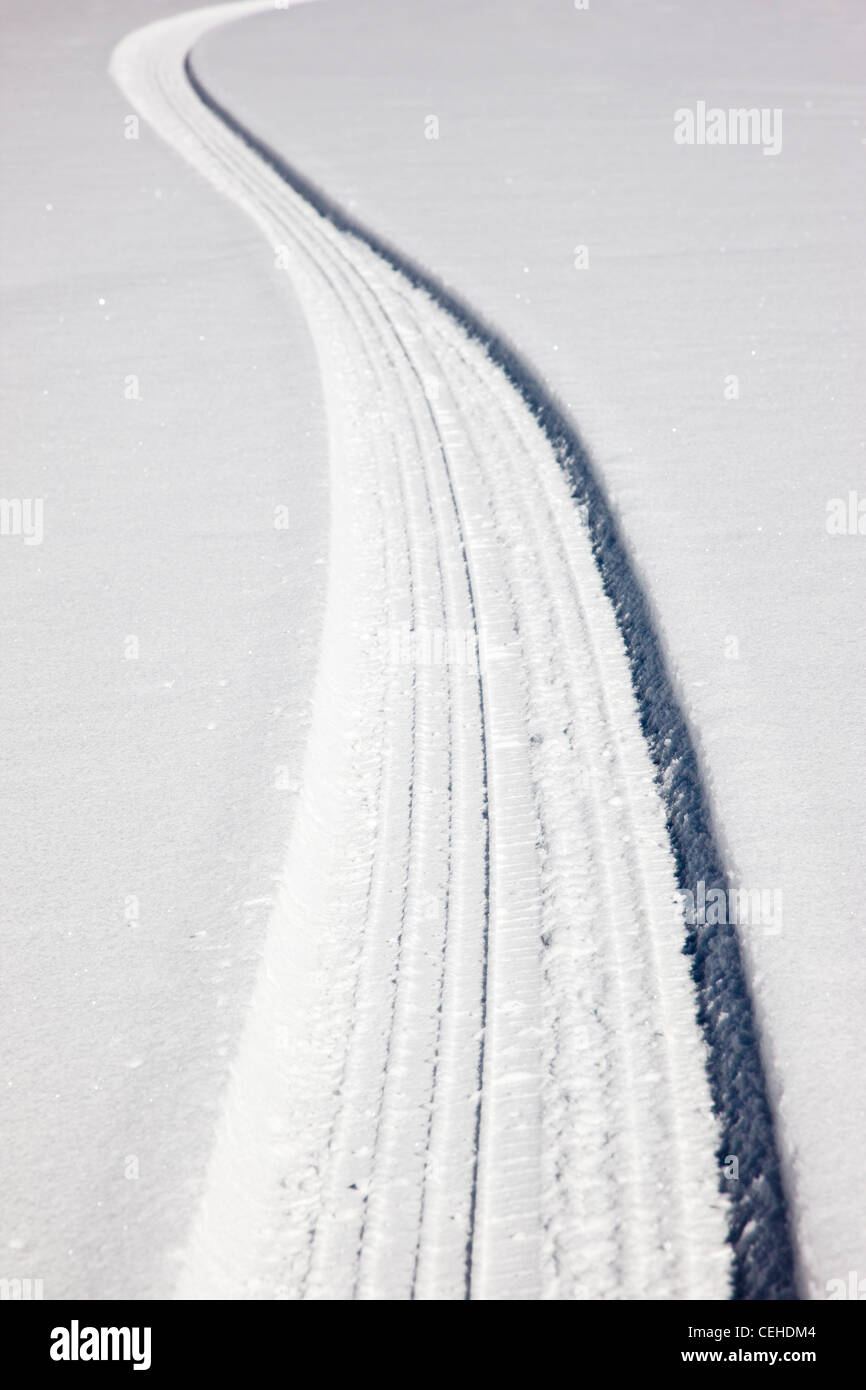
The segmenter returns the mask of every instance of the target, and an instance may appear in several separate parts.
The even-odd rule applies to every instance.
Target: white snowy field
[[[829,1281],[866,1267],[866,1191],[858,1174],[866,1136],[861,1038],[866,975],[861,898],[866,815],[863,654],[866,647],[866,536],[847,525],[850,493],[866,496],[862,402],[866,286],[862,272],[864,11],[855,3],[828,6],[605,3],[583,10],[552,0],[415,5],[332,1],[214,31],[194,51],[195,72],[219,103],[364,226],[435,275],[510,341],[548,384],[589,445],[645,584],[699,749],[732,881],[782,905],[741,931],[758,1012],[804,1293],[825,1298]],[[709,107],[781,110],[778,153],[758,145],[686,146],[674,143],[675,111]],[[844,500],[847,534],[832,534],[827,524],[832,499]]]
[[[762,917],[738,931],[757,1021],[802,1297],[866,1266],[866,1200],[857,1174],[866,1131],[858,1042],[866,982],[858,894],[863,824],[863,534],[830,534],[827,505],[865,488],[859,415],[865,293],[856,250],[861,207],[863,22],[858,7],[597,4],[366,0],[211,7],[88,1],[11,8],[5,22],[2,152],[3,421],[4,837],[0,993],[9,1020],[0,1093],[0,1277],[44,1279],[46,1297],[674,1298],[779,1297],[791,1278],[761,1074],[736,954],[706,951],[696,992],[676,890],[716,849],[696,828],[701,787],[654,745],[671,703],[657,651],[668,659],[731,882],[762,894]],[[675,143],[676,110],[766,107],[762,147]],[[549,419],[580,433],[620,528],[635,575],[606,536],[603,496],[574,505]],[[550,393],[552,415],[532,419],[533,373]],[[721,1175],[719,1152],[743,1169],[734,1186]],[[21,535],[38,499],[44,535]]]
[[[0,541],[3,760],[0,1006],[4,1020],[0,1098],[0,1278],[42,1278],[45,1297],[165,1297],[174,1285],[178,1250],[201,1186],[217,1108],[266,924],[295,797],[322,611],[328,516],[324,414],[308,332],[286,281],[245,220],[183,166],[146,128],[127,140],[129,108],[106,73],[111,48],[126,31],[171,5],[79,3],[4,6],[2,57],[2,498],[43,501],[41,545],[14,533],[14,513]],[[287,507],[288,530],[274,529],[276,507]]]

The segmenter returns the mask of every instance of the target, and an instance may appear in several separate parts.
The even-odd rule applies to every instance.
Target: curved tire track
[[[726,1297],[728,1199],[720,1195],[705,1048],[696,1023],[669,831],[684,867],[670,795],[668,828],[645,735],[662,767],[648,700],[634,701],[655,651],[650,628],[610,604],[612,577],[625,562],[582,456],[522,369],[417,272],[363,237],[211,102],[192,75],[187,53],[207,27],[268,6],[240,5],[195,12],[136,31],[115,50],[111,71],[131,101],[172,145],[254,218],[290,269],[317,343],[332,435],[332,532],[327,613],[304,785],[277,906],[179,1291],[187,1297],[439,1298]],[[786,1254],[764,1212],[758,1275],[784,1270]],[[577,508],[562,463],[583,471]],[[765,1104],[760,1071],[750,1118]],[[698,970],[714,946],[698,942]],[[677,770],[689,772],[680,738]]]

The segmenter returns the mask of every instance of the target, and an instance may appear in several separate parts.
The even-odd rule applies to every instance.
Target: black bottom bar
[[[311,1365],[332,1381],[341,1374],[334,1350],[351,1359],[351,1377],[413,1380],[415,1370],[401,1346],[400,1327],[381,1334],[376,1313],[368,1312],[353,1334],[330,1303],[321,1313],[313,1303],[300,1309],[289,1303],[51,1302],[2,1301],[0,1311],[4,1369],[15,1367],[18,1380],[40,1373],[59,1383],[67,1376],[134,1375],[155,1379],[193,1372],[203,1379],[274,1369],[287,1379],[309,1381]],[[415,1337],[430,1337],[420,1368],[429,1374],[436,1354],[444,1355],[442,1373],[467,1372],[466,1351],[475,1348],[486,1377],[493,1378],[501,1354],[509,1358],[510,1378],[519,1375],[514,1352],[534,1375],[561,1374],[553,1368],[565,1357],[575,1377],[603,1368],[607,1374],[667,1374],[676,1368],[692,1376],[708,1369],[772,1372],[808,1367],[826,1377],[857,1361],[863,1333],[863,1309],[841,1302],[636,1303],[578,1303],[556,1313],[546,1304],[537,1316],[555,1319],[548,1329],[533,1327],[529,1341],[514,1320],[521,1317],[512,1304],[495,1306],[481,1314],[484,1320],[507,1313],[500,1340],[486,1325],[484,1338],[473,1341],[462,1323],[454,1339],[443,1325],[411,1328]]]

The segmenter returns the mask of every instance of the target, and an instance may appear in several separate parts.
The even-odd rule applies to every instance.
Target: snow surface
[[[4,749],[0,915],[0,1008],[5,1023],[0,1094],[0,1277],[43,1279],[44,1297],[167,1297],[177,1278],[176,1259],[201,1188],[219,1100],[253,978],[297,793],[323,605],[327,530],[327,466],[323,404],[309,336],[287,280],[252,227],[142,125],[138,141],[124,138],[130,108],[105,72],[112,45],[127,31],[172,5],[77,3],[20,4],[4,16],[2,94],[2,497],[44,499],[44,542],[0,535],[3,671],[0,696]],[[140,400],[125,398],[127,376],[139,376]],[[287,506],[288,531],[273,528],[277,506]],[[138,637],[139,657],[125,660],[129,636]]]
[[[211,34],[195,48],[195,71],[218,101],[362,224],[429,270],[511,340],[538,371],[588,442],[646,586],[696,738],[729,871],[741,886],[782,894],[783,917],[741,931],[762,1033],[805,1293],[824,1298],[828,1281],[866,1264],[866,1193],[859,1173],[866,1135],[861,1036],[866,979],[862,910],[862,847],[866,830],[864,682],[866,536],[828,534],[827,502],[865,488],[861,402],[866,288],[862,274],[864,13],[860,5],[814,6],[607,3],[582,10],[550,0],[405,5],[394,0],[332,1]],[[673,143],[674,112],[703,100],[721,107],[782,108],[782,150],[767,157],[759,147],[684,147]],[[589,268],[575,269],[577,247],[588,248]],[[439,120],[438,139],[426,139],[430,115]]]
[[[9,1024],[0,1097],[2,1277],[43,1278],[46,1296],[726,1297],[732,1260],[737,1292],[785,1290],[788,1274],[761,1074],[732,934],[697,932],[702,1035],[673,887],[724,861],[735,883],[782,894],[784,916],[741,932],[760,1025],[805,1294],[865,1265],[866,1199],[858,1173],[866,1128],[859,1043],[866,972],[857,892],[863,828],[863,536],[828,534],[826,503],[864,485],[858,414],[864,314],[856,229],[861,210],[863,18],[857,6],[629,4],[337,1],[220,23],[263,6],[223,6],[129,40],[104,71],[118,39],[179,5],[50,1],[7,20],[3,93],[4,497],[45,499],[44,542],[3,534],[5,791],[0,991]],[[783,109],[783,150],[675,146],[673,112],[699,102]],[[192,56],[199,87],[313,184],[284,181],[200,102],[183,75],[185,48],[215,22]],[[464,637],[459,660],[430,660],[409,633]],[[708,827],[681,707],[688,713],[717,824]],[[721,1135],[744,1177],[719,1187],[714,1151]],[[588,441],[631,559],[575,439]],[[384,258],[341,221],[341,208],[395,251]],[[454,292],[433,292],[398,268],[405,256]],[[255,228],[176,156],[179,152],[253,217]],[[663,771],[673,854],[649,755]],[[323,220],[304,198],[334,200]],[[669,688],[654,629],[677,679]]]

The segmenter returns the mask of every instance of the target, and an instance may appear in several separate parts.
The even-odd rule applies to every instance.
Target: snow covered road
[[[179,1292],[188,1297],[725,1298],[729,1290],[728,1199],[720,1192],[715,1123],[670,841],[632,686],[626,649],[593,554],[591,533],[548,435],[480,340],[361,238],[324,217],[202,101],[187,79],[186,56],[200,33],[257,5],[198,11],[136,31],[115,50],[111,72],[129,100],[179,152],[255,218],[303,301],[319,356],[330,426],[332,522],[325,629],[302,790],[285,871]]]

